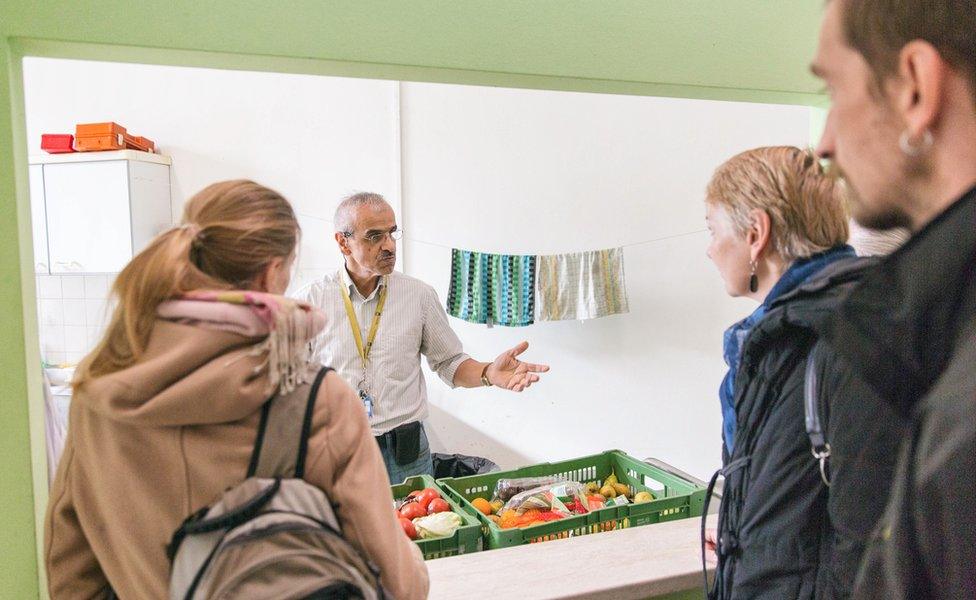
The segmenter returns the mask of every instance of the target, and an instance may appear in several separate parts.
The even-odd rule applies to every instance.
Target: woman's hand
[[[707,528],[705,534],[705,556],[706,562],[710,565],[717,565],[717,531],[713,528]]]

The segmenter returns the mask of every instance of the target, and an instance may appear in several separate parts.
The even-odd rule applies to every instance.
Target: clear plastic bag
[[[586,507],[585,486],[577,482],[562,481],[554,484],[544,485],[518,493],[507,502],[500,513],[510,510],[514,511],[518,514],[523,514],[528,510],[535,509],[543,511],[551,511],[568,516],[579,511],[579,507]]]
[[[500,500],[504,502],[509,502],[515,496],[528,490],[533,490],[542,486],[552,485],[566,480],[565,477],[557,476],[546,476],[544,477],[537,477],[506,479],[500,479],[496,484],[492,500]]]

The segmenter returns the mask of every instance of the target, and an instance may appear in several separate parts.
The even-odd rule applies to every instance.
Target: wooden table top
[[[427,561],[431,584],[429,600],[467,600],[482,598],[627,600],[648,598],[701,587],[700,518],[681,520],[510,548],[487,551]],[[713,514],[709,519],[709,526],[715,528],[715,518]]]

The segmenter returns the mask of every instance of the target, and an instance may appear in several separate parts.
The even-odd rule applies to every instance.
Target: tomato
[[[412,540],[417,539],[417,533],[415,525],[408,519],[401,517],[398,520],[406,535]]]
[[[426,510],[417,502],[412,502],[404,505],[400,510],[402,517],[412,521],[414,519],[422,517],[427,514]]]
[[[425,488],[416,496],[417,502],[426,510],[432,500],[441,498],[440,494],[435,488]]]
[[[450,511],[450,507],[448,503],[444,500],[440,498],[435,498],[429,503],[428,508],[428,514],[433,514],[437,513]]]
[[[412,503],[417,503],[417,497],[415,496],[411,497],[409,496],[401,502],[397,508],[397,510],[402,510],[402,508]]]

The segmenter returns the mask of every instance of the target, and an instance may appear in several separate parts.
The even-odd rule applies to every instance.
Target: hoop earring
[[[751,293],[755,293],[758,289],[758,278],[756,272],[757,264],[758,263],[754,260],[750,262],[751,269],[751,273],[749,281],[749,289]]]
[[[905,155],[913,158],[921,156],[925,153],[932,147],[934,140],[931,132],[928,128],[922,131],[920,143],[916,145],[912,142],[911,135],[907,129],[902,132],[899,138],[899,146],[901,150]]]

